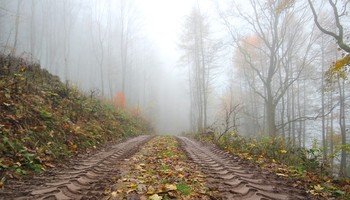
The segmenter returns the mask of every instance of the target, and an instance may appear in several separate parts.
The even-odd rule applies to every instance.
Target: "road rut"
[[[77,160],[67,169],[52,173],[51,175],[46,174],[42,176],[38,176],[29,181],[13,186],[18,189],[15,193],[13,191],[6,193],[0,191],[0,199],[16,199],[20,200],[27,199],[51,199],[53,200],[58,199],[62,200],[75,199],[100,199],[105,188],[112,181],[112,177],[119,173],[119,165],[124,159],[129,157],[139,151],[140,147],[153,137],[150,136],[139,136],[119,144],[113,145],[107,150],[98,152],[98,153],[87,158]]]
[[[213,146],[204,144],[195,140],[184,137],[178,137],[182,147],[187,153],[194,163],[198,164],[203,172],[207,175],[207,179],[208,187],[213,190],[218,190],[223,199],[242,200],[246,199],[255,200],[263,200],[270,199],[287,200],[312,199],[306,192],[291,186],[291,184],[271,173],[263,170],[239,158],[229,154]]]

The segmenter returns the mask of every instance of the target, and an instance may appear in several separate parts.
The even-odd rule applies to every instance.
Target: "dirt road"
[[[73,161],[68,168],[55,170],[22,182],[16,181],[8,182],[7,189],[0,191],[0,199],[96,199],[100,199],[104,196],[105,190],[113,184],[113,180],[120,179],[122,166],[127,166],[125,162],[131,162],[125,158],[130,158],[142,149],[145,143],[151,140],[153,136],[140,136],[115,145],[114,145],[93,155]],[[288,181],[283,180],[276,176],[234,156],[228,154],[211,145],[205,145],[195,140],[184,137],[178,137],[177,140],[181,149],[189,156],[191,165],[193,163],[199,166],[198,169],[205,174],[206,186],[220,196],[210,197],[213,199],[250,199],[254,200],[279,199],[283,200],[290,199],[312,199],[306,192],[295,188]],[[150,148],[148,144],[148,153]]]
[[[299,190],[291,186],[292,184],[282,180],[275,175],[270,173],[239,159],[239,158],[220,150],[214,146],[206,145],[194,140],[184,137],[179,137],[183,148],[191,159],[197,164],[200,165],[201,169],[207,176],[208,187],[214,190],[218,190],[223,199],[235,199],[239,200],[248,199],[256,200],[275,199],[287,200],[288,199],[292,200],[303,199],[313,199],[307,195],[305,191]]]
[[[10,191],[4,192],[0,191],[0,199],[59,199],[63,200],[70,199],[99,199],[99,197],[111,180],[111,177],[117,175],[119,165],[124,159],[131,156],[139,151],[140,147],[150,139],[153,137],[149,136],[140,136],[122,143],[112,146],[107,150],[102,151],[87,158],[77,160],[72,163],[70,168],[52,172],[52,174],[44,174],[43,176],[39,176],[21,183],[17,182],[9,186],[11,187]]]

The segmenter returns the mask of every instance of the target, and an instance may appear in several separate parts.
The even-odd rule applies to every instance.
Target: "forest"
[[[350,86],[349,82],[350,64],[350,33],[349,0],[250,0],[244,1],[226,0],[180,1],[140,0],[0,0],[0,61],[5,63],[6,55],[10,59],[17,57],[29,63],[36,63],[62,81],[61,87],[78,88],[84,95],[101,100],[124,110],[128,110],[127,121],[131,121],[129,114],[142,121],[134,130],[151,130],[150,125],[157,134],[184,135],[215,144],[228,152],[236,154],[257,164],[276,162],[291,167],[286,171],[277,172],[282,176],[291,172],[306,177],[304,170],[310,170],[350,184]],[[7,99],[5,73],[0,70],[0,91],[1,109],[9,107],[2,99]],[[5,114],[1,115],[0,128],[6,127]],[[312,191],[321,195],[324,190],[316,185]],[[0,130],[1,139],[5,142],[5,132]],[[119,118],[106,116],[109,120]],[[61,110],[67,108],[60,104]],[[334,189],[335,194],[341,190]]]

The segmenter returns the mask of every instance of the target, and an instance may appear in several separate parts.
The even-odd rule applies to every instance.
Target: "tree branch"
[[[336,5],[331,1],[333,0],[329,0],[329,2],[333,10],[334,16],[336,21],[336,25],[339,31],[339,34],[329,31],[322,27],[318,20],[318,17],[314,7],[311,1],[312,0],[308,0],[308,2],[312,11],[314,17],[314,21],[317,27],[324,33],[331,36],[336,39],[337,42],[339,47],[345,51],[349,53],[350,53],[350,46],[344,43],[343,36],[344,35],[343,30],[344,32],[343,27],[340,22],[340,17],[338,13]]]

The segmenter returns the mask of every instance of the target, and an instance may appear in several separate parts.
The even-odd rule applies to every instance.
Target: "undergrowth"
[[[329,166],[322,159],[322,150],[315,144],[309,149],[305,149],[293,146],[282,138],[273,138],[265,136],[254,138],[246,138],[234,132],[229,132],[218,139],[215,133],[209,134],[198,133],[189,135],[203,142],[216,144],[220,148],[243,159],[249,160],[251,162],[274,173],[282,178],[294,180],[293,187],[307,188],[308,192],[318,197],[327,199],[331,198],[344,199],[350,199],[350,181],[347,179],[338,180],[330,174]]]
[[[92,149],[108,141],[114,141],[126,137],[149,133],[151,128],[148,122],[139,115],[135,115],[124,109],[117,109],[108,102],[100,100],[95,95],[85,95],[76,88],[61,82],[58,77],[50,74],[47,70],[43,69],[37,64],[28,62],[23,59],[10,56],[0,55],[0,189],[6,178],[36,172],[40,172],[54,166],[62,158],[70,157],[78,153]]]

